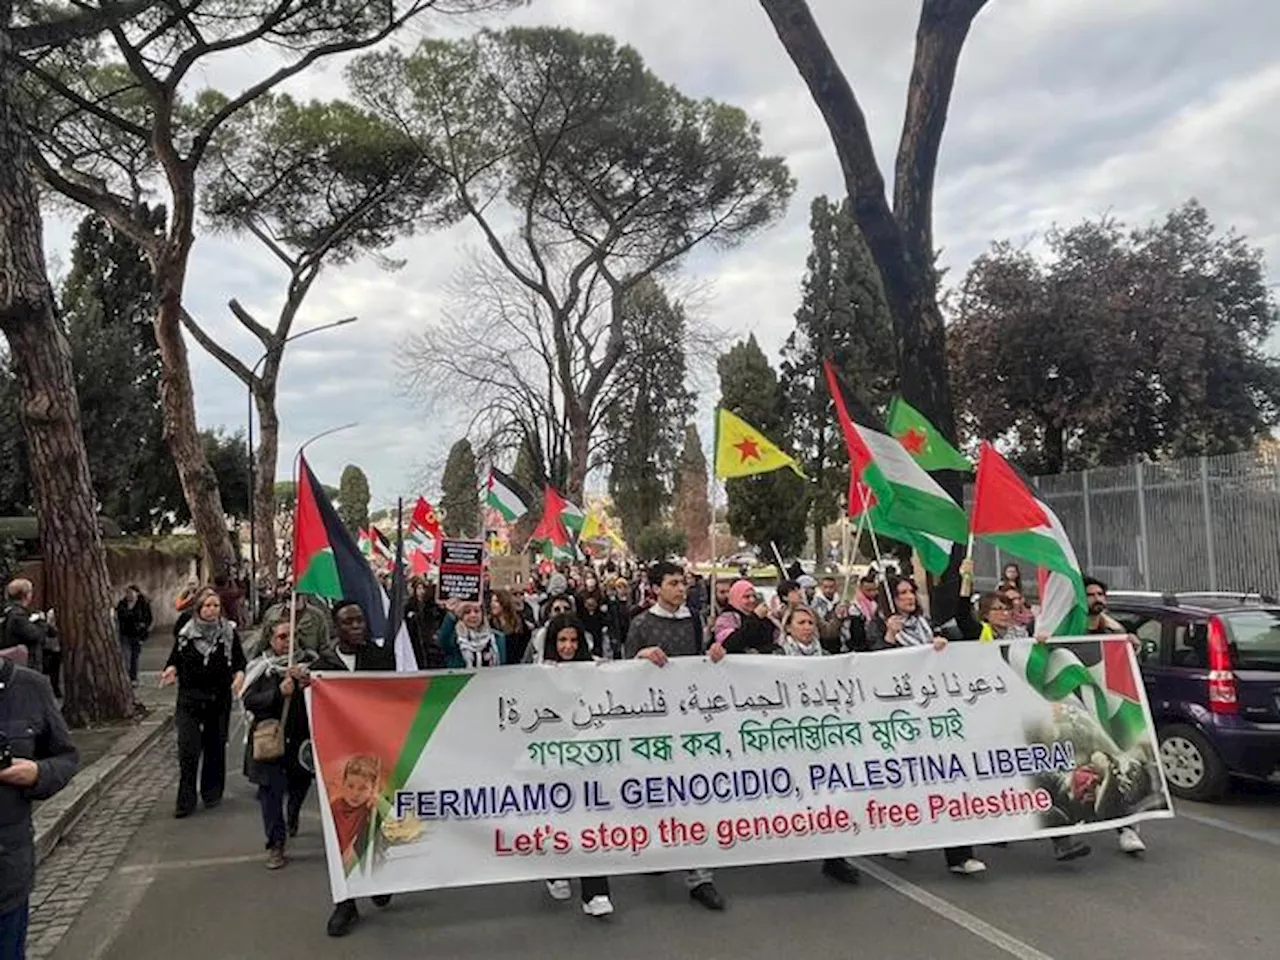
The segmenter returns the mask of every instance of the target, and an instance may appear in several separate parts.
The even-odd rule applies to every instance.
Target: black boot
[[[327,924],[327,934],[331,937],[342,937],[348,934],[360,920],[358,910],[354,900],[348,900],[336,904]]]
[[[825,859],[822,868],[823,875],[837,882],[844,884],[855,885],[859,883],[860,877],[859,871],[845,859],[841,858]]]
[[[695,887],[689,891],[690,898],[710,911],[723,911],[726,907],[725,901],[715,886],[713,882],[706,882]]]

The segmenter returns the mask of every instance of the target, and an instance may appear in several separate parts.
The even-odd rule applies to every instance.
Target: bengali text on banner
[[[1172,814],[1147,703],[1128,639],[1089,638],[1048,643],[954,643],[940,653],[928,648],[815,658],[757,656],[672,660],[663,669],[643,661],[492,668],[474,672],[318,675],[307,693],[334,899],[461,885],[815,859],[1089,832]]]

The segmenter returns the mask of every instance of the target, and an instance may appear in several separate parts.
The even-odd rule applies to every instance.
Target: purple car
[[[1177,797],[1208,802],[1218,798],[1228,789],[1232,776],[1280,783],[1280,603],[1258,595],[1206,593],[1158,594],[1112,592],[1109,597],[1109,613],[1141,640],[1140,663],[1147,694],[1158,732],[1161,759],[1170,788]]]

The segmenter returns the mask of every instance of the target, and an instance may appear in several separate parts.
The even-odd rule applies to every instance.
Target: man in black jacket
[[[0,649],[23,645],[28,651],[27,666],[39,672],[43,670],[43,653],[48,637],[56,633],[56,629],[43,612],[32,609],[34,593],[33,584],[28,580],[19,578],[9,582],[6,593],[8,604],[5,608]]]
[[[31,802],[48,799],[62,789],[78,770],[78,754],[59,711],[48,679],[32,670],[16,666],[10,659],[0,657],[0,957],[24,957],[29,911],[28,899],[34,882],[35,860],[31,814]]]

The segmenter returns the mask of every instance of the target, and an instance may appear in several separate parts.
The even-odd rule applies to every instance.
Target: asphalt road
[[[1274,904],[1280,884],[1280,790],[1244,789],[1223,805],[1181,805],[1182,817],[1146,826],[1149,851],[1141,860],[1121,855],[1111,834],[1096,836],[1094,856],[1068,865],[1053,863],[1047,842],[980,850],[991,869],[981,878],[958,878],[946,873],[939,853],[918,853],[906,864],[873,859],[859,888],[838,887],[821,876],[815,863],[722,870],[717,878],[730,910],[717,916],[690,903],[680,876],[620,878],[614,882],[615,915],[605,922],[584,917],[575,902],[554,903],[533,883],[427,892],[397,898],[385,912],[362,900],[360,925],[346,940],[329,940],[323,930],[330,907],[314,794],[288,868],[272,874],[262,867],[260,817],[251,786],[235,775],[222,808],[175,822],[169,785],[53,956],[59,960],[197,960],[415,957],[520,960],[543,956],[569,960],[655,960],[669,956],[702,960],[773,960],[801,956],[898,958],[1104,960],[1123,958],[1272,960],[1280,955],[1280,911]]]

